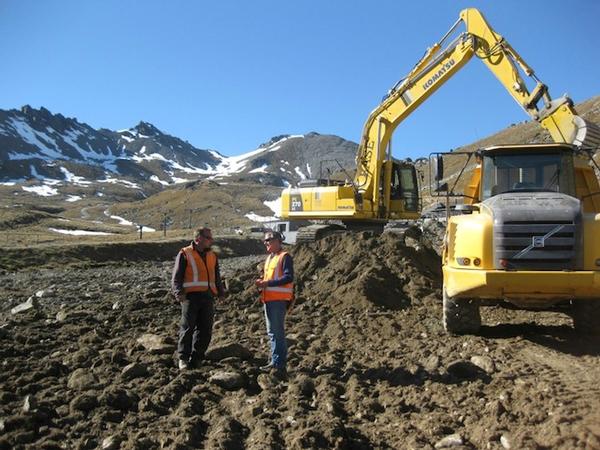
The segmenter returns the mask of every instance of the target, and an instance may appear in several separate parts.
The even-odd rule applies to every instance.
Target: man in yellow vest
[[[294,300],[293,273],[293,260],[290,254],[282,250],[283,235],[276,231],[270,231],[265,233],[263,241],[269,254],[265,262],[263,278],[255,280],[255,285],[259,288],[261,295],[261,301],[264,306],[266,325],[271,347],[271,360],[268,365],[261,367],[261,370],[271,372],[278,378],[283,379],[287,377],[286,367],[287,359],[287,346],[285,334],[285,320],[286,312],[291,309]]]
[[[176,299],[181,305],[181,319],[179,332],[178,349],[179,359],[178,368],[183,370],[196,365],[202,360],[211,340],[214,316],[214,297],[225,298],[225,292],[220,274],[217,255],[210,248],[213,242],[212,231],[206,227],[196,230],[195,237],[189,246],[182,248],[176,258],[172,276],[172,291]]]

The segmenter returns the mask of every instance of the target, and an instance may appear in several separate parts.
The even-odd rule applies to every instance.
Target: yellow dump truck
[[[478,332],[481,324],[479,308],[483,301],[498,300],[529,308],[544,308],[560,303],[570,302],[575,329],[585,333],[600,333],[600,191],[594,170],[580,156],[588,155],[587,161],[593,161],[593,151],[585,151],[568,144],[539,144],[495,146],[479,150],[476,154],[478,162],[467,187],[469,200],[458,209],[464,214],[449,217],[443,251],[443,322],[446,330],[457,334]],[[435,177],[440,179],[441,168]]]

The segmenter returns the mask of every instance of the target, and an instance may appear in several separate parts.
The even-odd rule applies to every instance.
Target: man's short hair
[[[197,239],[200,237],[205,237],[207,233],[211,233],[211,229],[207,227],[202,227],[197,229],[196,229],[195,233],[194,238]]]

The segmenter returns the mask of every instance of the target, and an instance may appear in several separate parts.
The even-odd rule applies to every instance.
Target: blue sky
[[[600,0],[415,1],[383,0],[376,2],[349,0],[158,1],[98,0],[1,0],[0,5],[0,54],[2,59],[0,109],[19,108],[25,104],[49,109],[97,127],[120,129],[131,127],[143,120],[198,147],[217,150],[229,157],[247,152],[276,135],[315,132],[338,135],[357,143],[367,116],[391,86],[412,68],[428,47],[442,37],[465,7],[479,7],[496,31],[505,37],[548,86],[553,97],[567,93],[577,102],[599,94],[600,38],[596,25],[600,17]],[[475,59],[397,128],[393,145],[395,157],[417,157],[467,144],[528,117],[482,64]]]

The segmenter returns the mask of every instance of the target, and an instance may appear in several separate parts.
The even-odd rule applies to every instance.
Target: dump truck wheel
[[[472,334],[477,332],[481,326],[481,318],[479,308],[479,304],[476,300],[462,299],[457,299],[449,297],[444,288],[443,293],[443,322],[444,328],[447,332],[455,334]]]
[[[573,301],[572,317],[575,330],[583,334],[596,335],[600,335],[600,299],[578,299]]]

